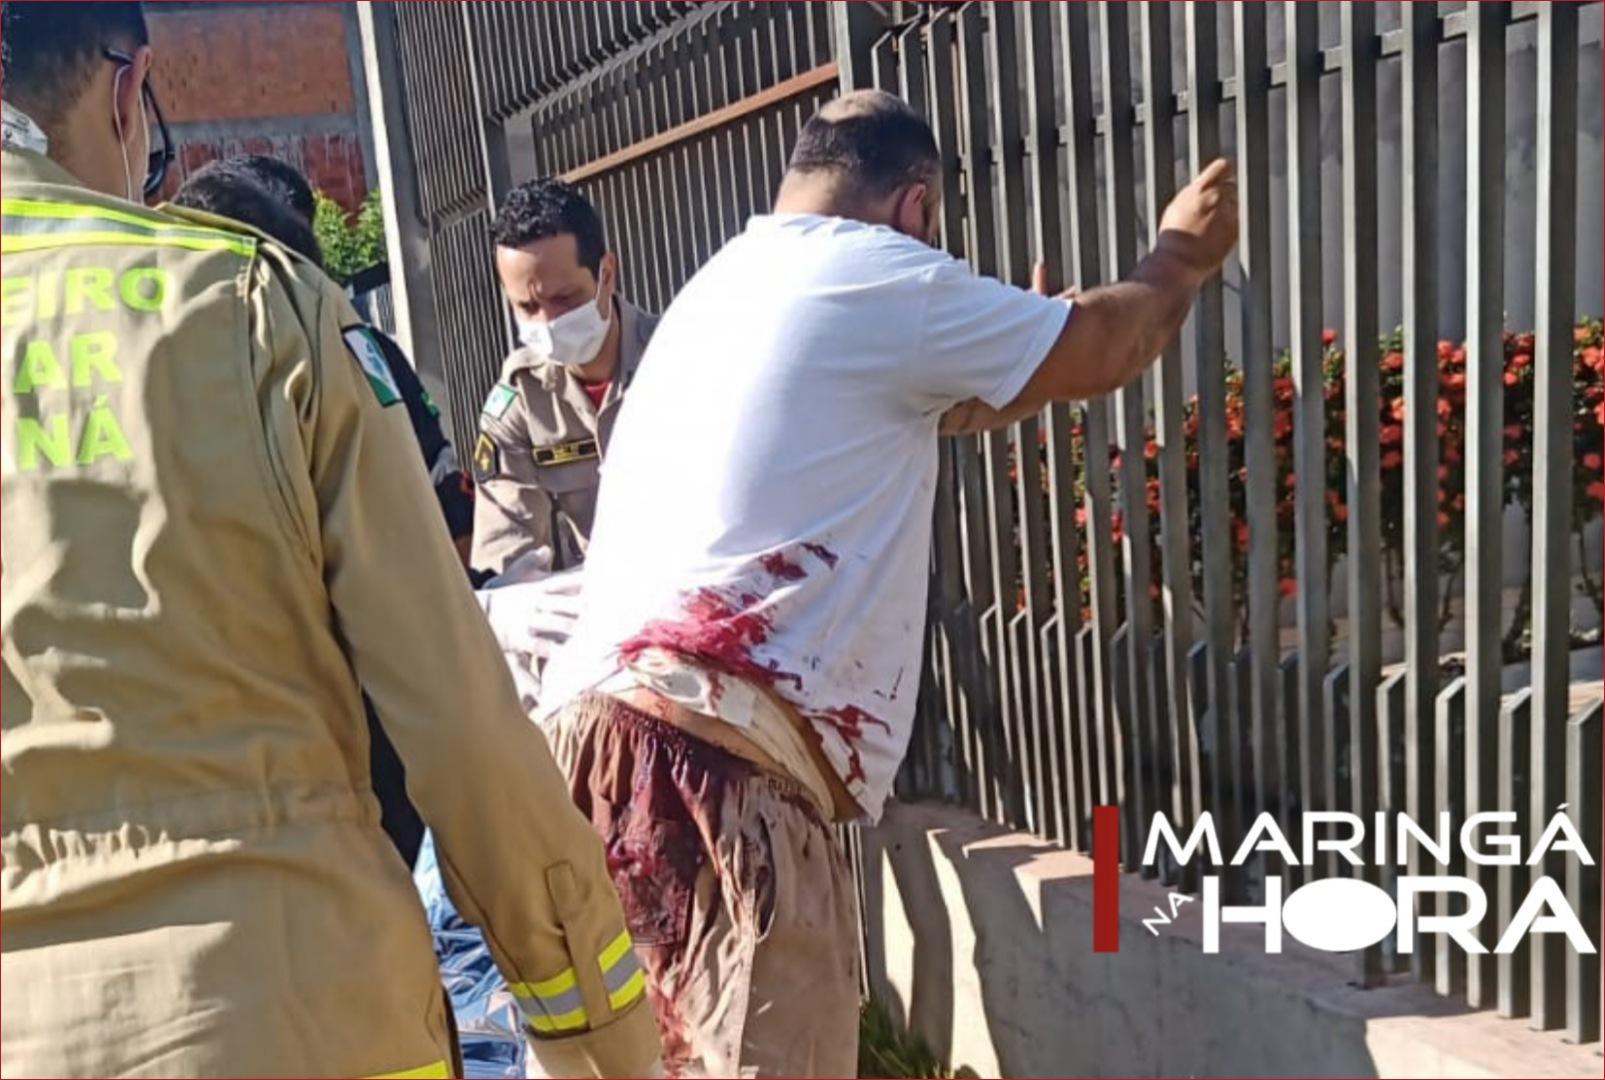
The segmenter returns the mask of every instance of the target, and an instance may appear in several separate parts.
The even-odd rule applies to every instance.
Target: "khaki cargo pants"
[[[675,1076],[851,1077],[856,1075],[859,1001],[858,918],[849,870],[832,830],[802,788],[606,695],[588,693],[548,724],[575,801],[602,837],[663,1035],[666,1071]]]

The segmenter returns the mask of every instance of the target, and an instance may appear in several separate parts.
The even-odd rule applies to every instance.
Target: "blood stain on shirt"
[[[716,667],[729,673],[771,685],[784,680],[801,687],[801,676],[780,670],[776,662],[758,662],[752,651],[766,642],[773,630],[773,613],[760,608],[762,597],[748,592],[735,593],[716,587],[704,587],[693,593],[686,605],[684,618],[653,620],[619,646],[619,657],[627,667],[637,661],[648,648],[661,648]]]
[[[807,576],[807,572],[800,566],[790,560],[780,551],[773,551],[761,557],[759,562],[764,570],[778,581],[793,581],[800,580]]]
[[[833,569],[839,561],[839,556],[823,544],[815,543],[804,543],[802,547]]]
[[[809,720],[828,725],[840,735],[847,748],[848,758],[848,769],[844,780],[850,789],[855,782],[861,782],[866,779],[858,746],[863,736],[865,726],[872,724],[890,732],[889,724],[852,704],[820,712],[811,712],[807,714]]]

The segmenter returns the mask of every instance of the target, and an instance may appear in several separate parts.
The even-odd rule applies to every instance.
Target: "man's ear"
[[[926,200],[930,193],[928,184],[921,181],[913,183],[902,189],[897,198],[893,220],[897,230],[922,242],[927,242],[926,230],[928,225],[926,210]]]
[[[615,309],[615,303],[618,292],[618,261],[614,252],[608,251],[602,257],[599,269],[597,298],[599,308],[604,309],[610,319]]]
[[[149,45],[141,45],[132,54],[132,62],[113,75],[114,97],[113,106],[125,138],[132,132],[143,131],[144,118],[143,85],[151,69],[153,54]]]

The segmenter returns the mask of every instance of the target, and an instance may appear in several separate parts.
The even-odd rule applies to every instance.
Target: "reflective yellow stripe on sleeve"
[[[449,1078],[451,1074],[447,1062],[441,1060],[427,1065],[404,1071],[373,1075],[365,1080],[436,1080],[436,1078]]]
[[[542,981],[511,984],[509,988],[520,1004],[531,1027],[540,1034],[552,1034],[585,1028],[591,1023],[584,1007],[574,968],[570,968]],[[633,943],[628,931],[622,931],[598,954],[598,964],[611,1009],[620,1013],[640,998],[645,990],[645,976],[633,951]]]
[[[536,982],[510,984],[509,988],[518,1000],[527,1020],[536,1031],[545,1034],[584,1028],[589,1024],[574,970],[568,968],[553,977]]]
[[[604,983],[608,991],[610,1007],[616,1012],[624,1010],[641,996],[645,988],[645,976],[633,951],[633,943],[628,931],[622,931],[603,951],[599,958]]]

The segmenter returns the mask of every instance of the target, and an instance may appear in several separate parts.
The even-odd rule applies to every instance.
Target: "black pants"
[[[365,694],[364,703],[370,738],[370,761],[371,783],[381,808],[381,824],[409,868],[415,864],[425,830],[422,820],[407,794],[405,782],[405,769],[393,745],[384,731]]]

